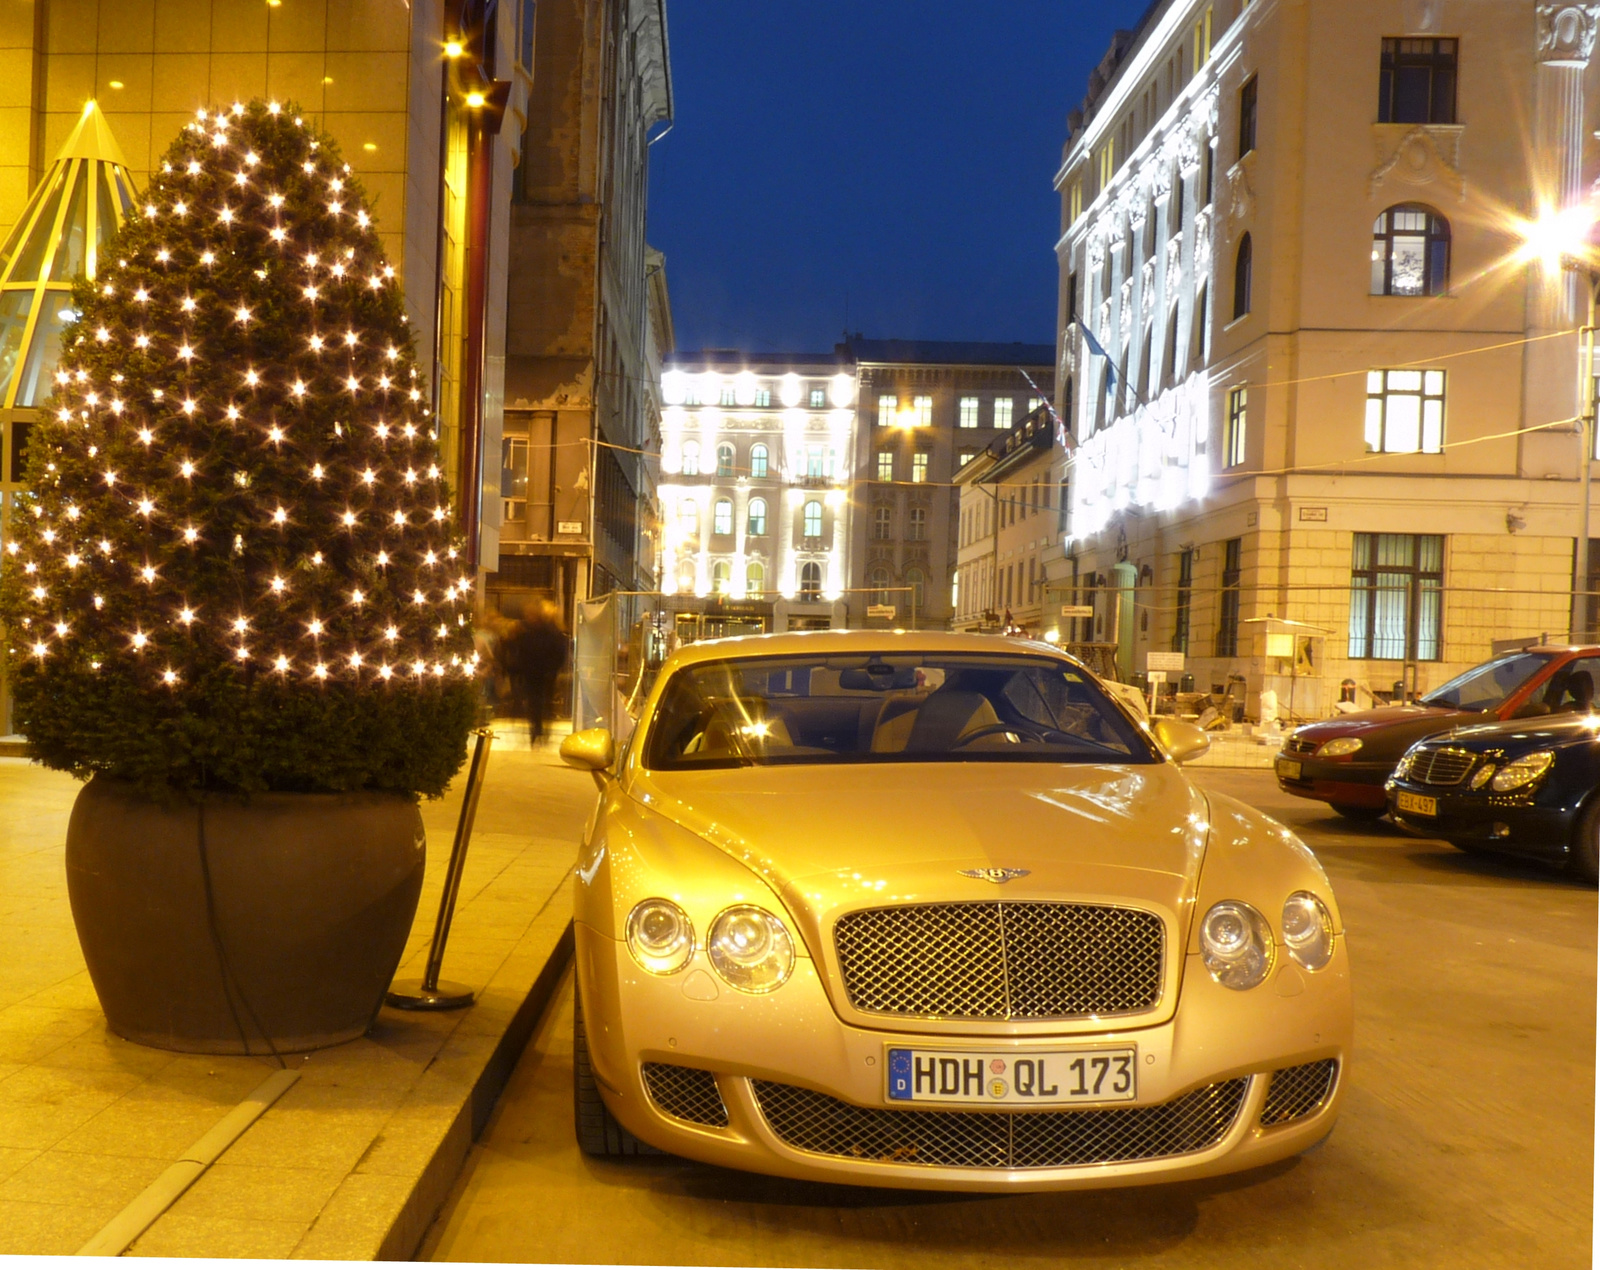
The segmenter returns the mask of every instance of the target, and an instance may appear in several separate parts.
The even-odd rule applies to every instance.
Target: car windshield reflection
[[[749,657],[697,664],[677,671],[664,689],[645,743],[644,765],[655,771],[755,765],[968,761],[1158,763],[1162,757],[1084,670],[1042,656],[901,654],[834,657]]]
[[[1501,657],[1459,675],[1422,699],[1424,705],[1467,711],[1488,711],[1498,709],[1505,701],[1545,667],[1552,660],[1552,653],[1520,653]]]

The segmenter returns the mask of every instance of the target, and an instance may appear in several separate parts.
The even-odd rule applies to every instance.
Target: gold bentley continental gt
[[[561,746],[565,760],[593,771],[602,792],[576,867],[575,1103],[580,1146],[596,1156],[660,1152],[795,1179],[966,1191],[1067,1189],[1199,1178],[1262,1165],[1306,1150],[1330,1133],[1341,1100],[1353,1028],[1345,930],[1326,875],[1310,851],[1286,828],[1231,798],[1199,791],[1178,766],[1207,747],[1199,730],[1172,719],[1141,725],[1079,663],[1048,645],[945,633],[819,632],[694,643],[668,659],[625,746],[601,730],[576,733]]]

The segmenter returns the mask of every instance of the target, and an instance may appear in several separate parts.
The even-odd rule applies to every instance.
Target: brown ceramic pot
[[[78,794],[67,831],[66,860],[70,904],[88,970],[112,1031],[132,1041],[177,1051],[230,1054],[304,1051],[360,1037],[375,1017],[409,935],[423,878],[426,839],[416,803],[393,794],[265,794],[244,803],[217,799],[162,808],[123,783],[97,776]]]

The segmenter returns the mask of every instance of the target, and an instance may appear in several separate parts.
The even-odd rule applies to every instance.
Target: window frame
[[[701,447],[699,441],[689,440],[683,442],[680,447],[680,475],[697,478],[700,474],[700,465]]]
[[[768,475],[770,456],[769,448],[763,443],[757,443],[751,446],[750,455],[751,476],[755,479],[766,479]]]
[[[930,452],[923,450],[918,450],[912,454],[911,483],[916,484],[926,483],[928,479],[929,462],[931,457]]]
[[[1215,645],[1217,657],[1234,658],[1238,656],[1238,644],[1241,608],[1242,556],[1243,538],[1233,538],[1223,542],[1223,554],[1218,625]]]
[[[1352,660],[1407,661],[1443,661],[1444,586],[1446,534],[1392,534],[1358,532],[1353,535],[1347,653]],[[1385,620],[1380,597],[1400,592],[1402,634],[1398,654],[1393,635],[1380,635],[1379,626]],[[1383,560],[1384,548],[1404,542],[1407,561]]]
[[[898,395],[880,394],[878,398],[878,407],[877,426],[882,427],[894,426],[895,419],[898,413]]]
[[[887,505],[881,505],[874,509],[873,536],[873,541],[892,541],[894,536],[893,531],[893,509]]]
[[[875,481],[887,483],[893,483],[895,479],[894,470],[895,453],[891,450],[881,450],[876,452]]]
[[[998,430],[1008,430],[1012,428],[1014,423],[1014,399],[1008,396],[998,396],[994,399],[992,410],[993,427]]]
[[[714,536],[728,536],[734,532],[733,503],[730,498],[718,498],[713,505],[713,515],[712,532]]]
[[[1239,98],[1238,158],[1242,159],[1257,148],[1258,99],[1258,76],[1253,74],[1240,87]]]
[[[914,416],[913,427],[927,427],[932,425],[933,419],[933,399],[931,395],[913,396],[912,407]]]
[[[715,473],[716,477],[724,479],[732,478],[734,474],[736,455],[735,447],[729,442],[722,442],[717,445],[715,453],[716,457],[716,466]]]
[[[751,499],[747,505],[746,526],[747,537],[765,537],[768,531],[768,506],[765,498],[757,497]]]
[[[927,541],[927,509],[922,507],[913,507],[908,510],[907,541],[918,542]]]
[[[817,499],[809,499],[802,506],[802,537],[808,539],[820,539],[823,535],[823,503]]]
[[[976,397],[961,397],[958,402],[958,427],[962,429],[977,429],[979,426],[980,399]]]
[[[1368,453],[1434,455],[1444,453],[1447,422],[1448,375],[1444,369],[1413,367],[1372,369],[1367,374],[1366,407],[1363,432]],[[1390,447],[1389,442],[1390,429],[1396,424],[1390,418],[1392,403],[1411,398],[1417,399],[1417,448]],[[1417,376],[1418,386],[1415,390],[1391,384],[1394,376]],[[1436,421],[1430,425],[1429,405],[1437,404]],[[1433,446],[1428,445],[1430,427],[1434,427]],[[1381,402],[1378,418],[1374,419],[1374,405]],[[1437,392],[1431,391],[1430,383],[1437,378]],[[1374,377],[1381,377],[1381,383],[1375,392]],[[1372,440],[1376,421],[1378,442]]]
[[[821,563],[814,561],[806,561],[801,564],[797,580],[797,595],[800,600],[812,602],[820,600],[823,576]]]
[[[1374,296],[1405,298],[1425,298],[1449,294],[1449,281],[1452,234],[1449,220],[1427,205],[1418,203],[1400,203],[1385,209],[1374,222],[1372,272],[1369,293]],[[1399,291],[1394,288],[1395,240],[1418,239],[1422,241],[1423,260],[1422,287],[1416,291]],[[1396,229],[1395,214],[1422,215],[1426,219],[1421,231]]]
[[[1246,460],[1247,440],[1248,384],[1240,384],[1229,389],[1226,402],[1224,449],[1224,468],[1230,469],[1242,466]]]
[[[1237,321],[1248,316],[1252,310],[1253,270],[1253,239],[1248,231],[1241,236],[1236,252],[1234,273],[1233,320]]]
[[[1452,125],[1458,123],[1460,40],[1453,37],[1382,37],[1380,49],[1378,121],[1383,124],[1422,125]],[[1401,74],[1406,71],[1423,72],[1427,79],[1427,106],[1425,118],[1401,117]],[[1430,45],[1428,49],[1402,47],[1408,45]],[[1440,76],[1445,76],[1445,86],[1441,88]]]

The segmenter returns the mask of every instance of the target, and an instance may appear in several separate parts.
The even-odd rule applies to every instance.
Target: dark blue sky
[[[736,347],[759,351],[828,351],[848,325],[872,338],[1053,341],[1059,201],[1051,185],[1066,137],[1065,114],[1081,102],[1088,72],[1104,53],[1114,29],[1135,24],[1148,0],[669,0],[667,11],[677,122],[652,149],[649,241],[665,252],[678,348]]]

